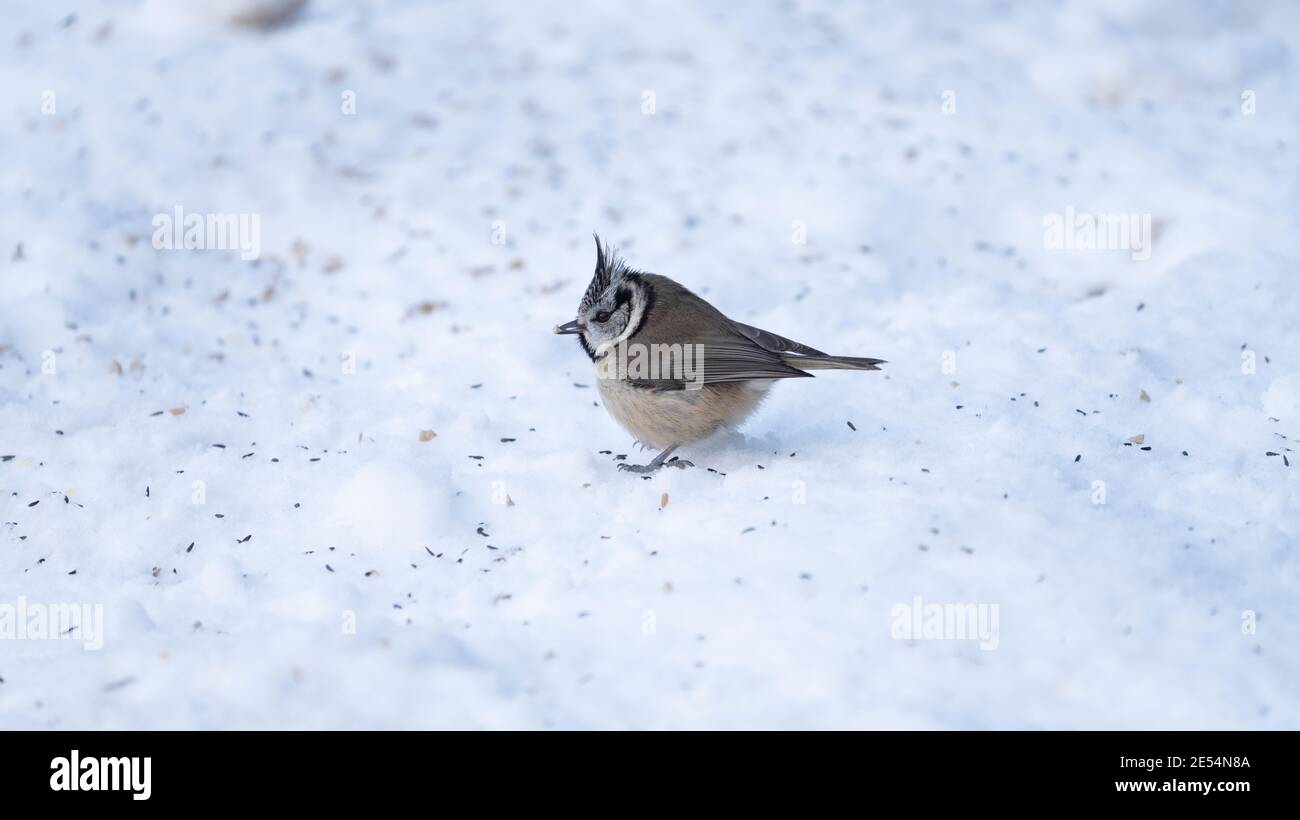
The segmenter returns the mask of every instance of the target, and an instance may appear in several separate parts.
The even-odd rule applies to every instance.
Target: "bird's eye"
[[[610,312],[601,310],[592,318],[598,323],[604,323],[608,321],[610,317]]]

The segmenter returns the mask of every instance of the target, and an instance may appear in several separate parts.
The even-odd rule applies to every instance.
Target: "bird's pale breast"
[[[623,380],[608,378],[597,380],[602,401],[612,417],[642,444],[659,449],[702,439],[722,427],[739,425],[758,407],[771,385],[768,381],[739,382],[707,384],[696,390],[652,390],[634,386]]]

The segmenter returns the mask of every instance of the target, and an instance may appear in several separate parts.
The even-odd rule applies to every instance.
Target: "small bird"
[[[832,356],[765,330],[732,320],[670,277],[633,270],[596,236],[596,265],[594,275],[580,303],[576,319],[554,327],[555,334],[575,334],[596,367],[598,390],[608,412],[643,446],[661,450],[647,465],[618,464],[621,470],[651,474],[667,464],[679,468],[694,466],[691,462],[669,457],[679,446],[702,439],[721,428],[738,426],[758,407],[776,379],[811,377],[810,369],[878,370],[884,359]]]

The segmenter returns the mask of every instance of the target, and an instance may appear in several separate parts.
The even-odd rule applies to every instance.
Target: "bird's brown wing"
[[[796,353],[801,355],[818,356],[828,355],[823,352],[774,333],[746,324],[731,320],[732,325],[736,331],[766,350],[776,353]]]
[[[654,347],[656,355],[668,356],[686,366],[673,371],[675,375],[686,377],[663,379],[663,367],[655,380],[644,380],[646,385],[662,389],[679,389],[689,383],[706,384],[754,380],[810,377],[812,376],[782,361],[782,350],[813,350],[807,347],[759,329],[733,322],[707,302],[671,279],[651,274],[642,274],[653,288],[656,305],[673,305],[671,313],[652,311],[650,320],[628,341]]]
[[[764,348],[750,340],[732,337],[705,342],[700,355],[702,362],[702,380],[704,384],[754,380],[808,377],[812,375],[785,363],[778,354]]]

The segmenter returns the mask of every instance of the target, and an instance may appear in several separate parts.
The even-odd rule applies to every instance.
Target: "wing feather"
[[[761,347],[775,353],[791,352],[803,355],[820,356],[828,355],[821,351],[779,335],[750,325],[731,320],[733,325],[739,333]]]
[[[742,381],[757,379],[775,379],[808,377],[812,375],[785,363],[779,355],[748,340],[737,337],[732,339],[727,339],[705,343],[703,347],[703,365],[702,370],[704,383],[716,383]]]

